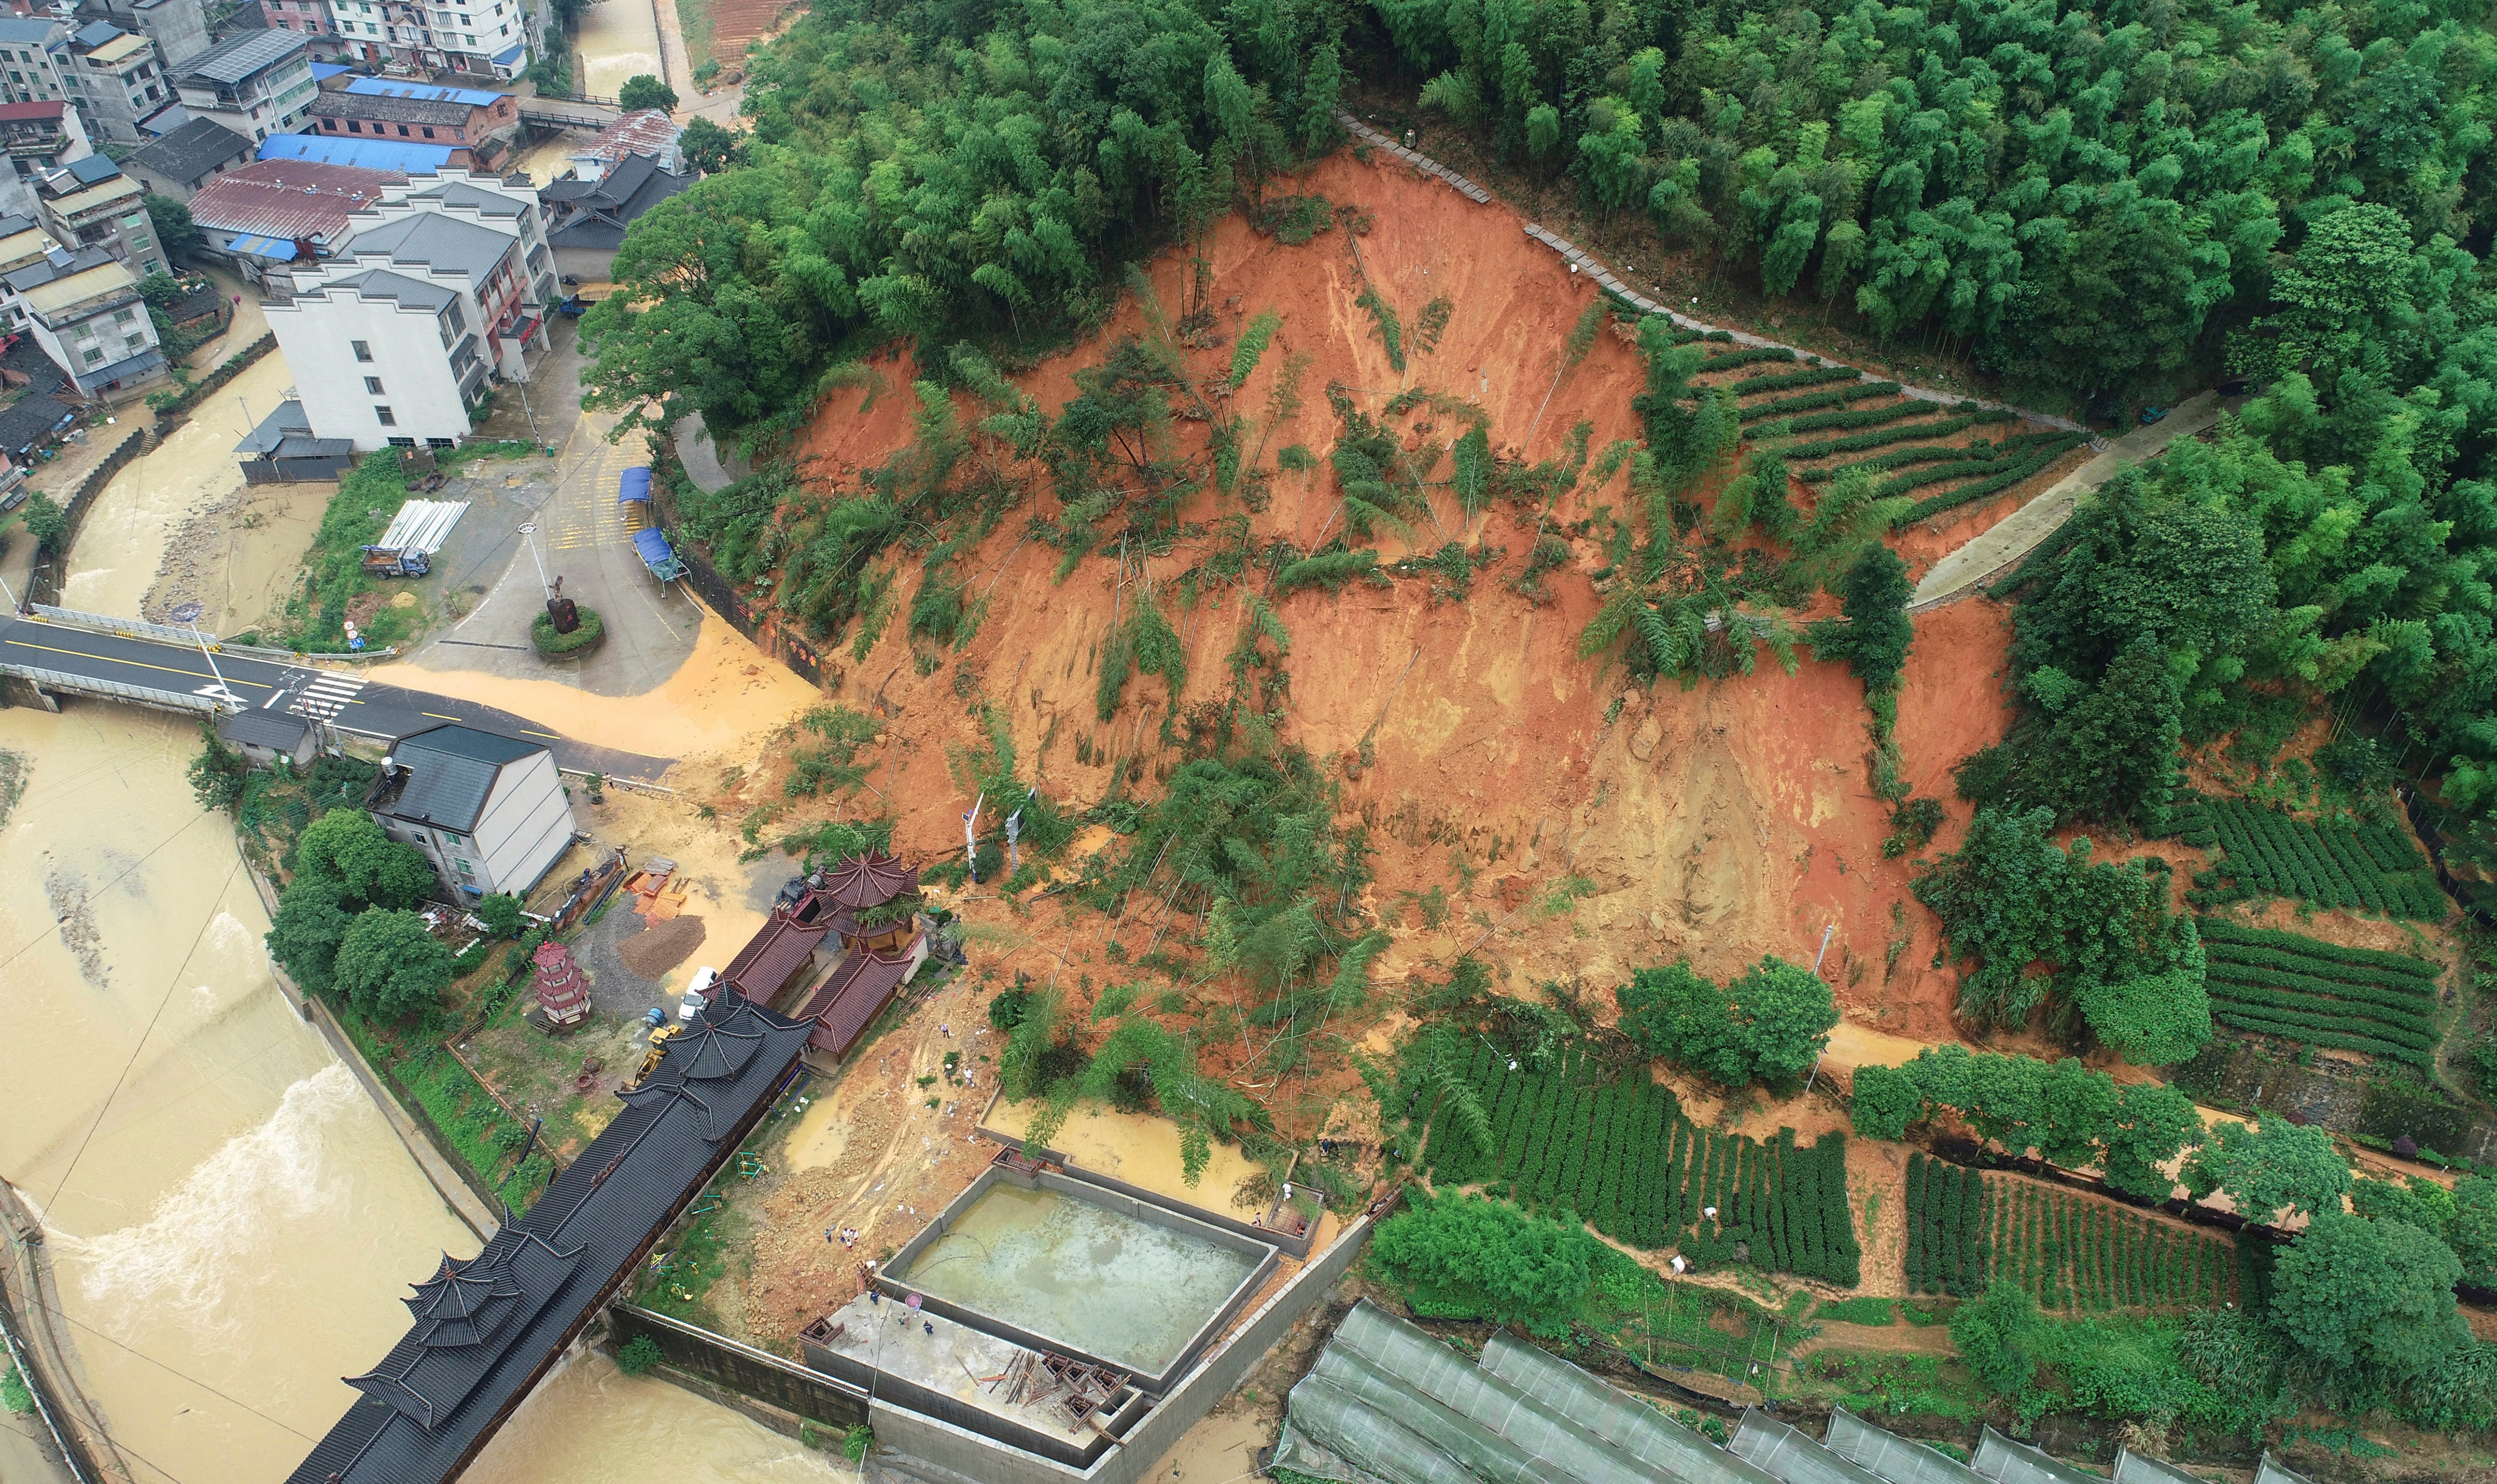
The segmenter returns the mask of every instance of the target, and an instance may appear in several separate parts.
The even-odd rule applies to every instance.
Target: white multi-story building
[[[255,142],[296,130],[308,115],[319,87],[310,71],[304,36],[291,31],[261,29],[240,32],[189,61],[175,82],[180,101],[192,118],[207,117]]]
[[[544,316],[555,299],[555,277],[535,191],[490,175],[451,172],[388,186],[380,203],[349,214],[350,236],[325,263],[298,268],[293,300],[265,306],[316,437],[350,440],[359,453],[392,445],[449,447],[465,437],[493,379],[527,380],[526,351],[547,346]]]
[[[382,65],[453,72],[510,80],[526,71],[530,63],[527,23],[521,0],[329,0],[344,55]]]

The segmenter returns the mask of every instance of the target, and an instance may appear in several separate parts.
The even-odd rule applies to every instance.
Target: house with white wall
[[[208,117],[254,141],[295,131],[309,114],[319,85],[311,73],[305,37],[289,30],[258,29],[239,32],[193,58],[181,70],[174,86],[190,118]]]
[[[349,236],[328,260],[296,270],[294,299],[265,306],[317,437],[350,440],[360,452],[392,445],[448,447],[464,438],[492,380],[526,380],[529,353],[547,348],[546,314],[556,299],[555,274],[534,188],[454,171],[389,185],[380,203],[348,214]]]
[[[367,795],[364,806],[389,837],[412,845],[426,857],[457,900],[497,893],[524,896],[569,848],[574,835],[573,817],[556,764],[545,746],[457,724],[444,724],[397,740]]]

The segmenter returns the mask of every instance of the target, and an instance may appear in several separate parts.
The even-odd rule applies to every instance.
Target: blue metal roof
[[[446,169],[454,151],[454,146],[387,141],[360,140],[301,134],[272,135],[260,145],[259,160],[291,159],[396,172],[405,174],[438,174]]]
[[[494,56],[492,60],[496,65],[505,66],[512,65],[525,53],[525,43],[518,43],[505,51]]]
[[[317,82],[343,74],[351,73],[355,70],[348,65],[314,61],[309,63],[311,72]]]
[[[395,97],[457,103],[470,107],[492,107],[503,95],[488,91],[412,82],[388,78],[359,77],[342,89],[347,93],[365,96]]]
[[[622,471],[619,486],[618,503],[649,501],[651,471],[648,466],[633,466]]]
[[[296,243],[290,239],[237,233],[231,238],[227,250],[233,253],[266,258],[280,262],[293,261],[297,255]]]

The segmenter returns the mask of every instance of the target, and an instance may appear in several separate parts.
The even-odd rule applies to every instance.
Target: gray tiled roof
[[[311,112],[317,117],[460,126],[466,124],[473,110],[466,104],[430,99],[369,95],[326,90],[316,97]]]
[[[408,778],[387,809],[392,815],[464,834],[472,831],[504,767],[544,750],[542,746],[457,725],[444,725],[401,739],[394,745],[392,755]]]
[[[212,119],[199,117],[134,153],[130,161],[169,179],[190,182],[206,175],[214,167],[238,158],[249,160],[253,151],[253,142]]]
[[[506,1414],[555,1361],[589,1313],[627,1279],[652,1238],[722,1166],[765,1110],[800,1054],[807,1029],[733,993],[721,993],[665,1049],[660,1064],[637,1089],[618,1094],[624,1106],[523,1216],[501,1228],[473,1260],[448,1258],[406,1301],[415,1323],[373,1370],[347,1382],[363,1393],[290,1475],[290,1484],[430,1484],[454,1477]]]
[[[408,199],[440,201],[449,205],[474,208],[480,216],[500,217],[517,217],[528,208],[525,202],[462,181],[452,181],[432,189],[411,195]]]
[[[386,252],[395,265],[464,272],[473,284],[482,285],[506,253],[513,249],[516,239],[474,223],[435,212],[418,211],[360,232],[340,249],[339,256],[346,258]]]
[[[324,290],[351,289],[363,299],[394,299],[404,307],[437,311],[456,300],[458,296],[455,290],[380,269],[375,269],[328,282],[320,286]]]
[[[308,719],[292,713],[251,710],[226,717],[218,723],[217,732],[221,738],[233,743],[258,745],[289,751],[300,743],[311,723]]]
[[[302,36],[288,30],[267,29],[242,31],[196,56],[181,68],[181,80],[199,79],[230,85],[246,79],[305,50],[307,43]]]

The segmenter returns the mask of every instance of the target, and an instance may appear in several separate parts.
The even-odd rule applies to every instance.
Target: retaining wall
[[[61,593],[61,583],[67,555],[74,549],[85,514],[105,486],[140,454],[147,433],[142,429],[133,429],[81,481],[62,506],[68,523],[58,552],[40,563],[29,585],[27,600],[30,604],[58,604]]]
[[[613,1344],[619,1349],[638,1337],[648,1337],[659,1349],[667,1366],[737,1394],[760,1400],[783,1411],[836,1431],[869,1420],[868,1392],[863,1388],[686,1322],[623,1301],[610,1307]]]
[[[1365,1247],[1375,1219],[1366,1216],[1348,1226],[1336,1242],[1297,1275],[1226,1338],[1209,1349],[1195,1370],[1134,1428],[1122,1444],[1084,1472],[1003,1446],[960,1428],[877,1402],[871,1418],[880,1447],[903,1456],[895,1463],[906,1470],[914,1461],[925,1461],[943,1473],[995,1484],[1140,1484],[1181,1437],[1243,1381],[1249,1370],[1325,1296]]]

